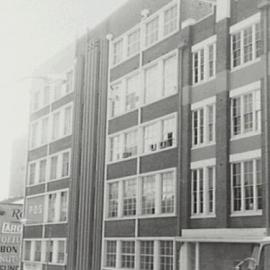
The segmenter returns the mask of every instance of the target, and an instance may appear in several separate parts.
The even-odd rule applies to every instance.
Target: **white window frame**
[[[198,102],[191,104],[192,120],[192,149],[194,149],[211,145],[214,145],[216,142],[216,96],[211,97]],[[199,124],[200,118],[198,115],[198,133],[197,144],[194,144],[194,139],[195,135],[194,128],[194,113],[196,110],[199,114],[199,110],[203,112],[203,142],[200,142],[200,138],[201,134],[200,129],[200,122]],[[211,142],[209,139],[209,119],[208,110],[211,105],[213,109],[213,124],[212,122],[213,128],[213,135],[212,133],[213,138]]]
[[[257,204],[256,184],[257,184],[256,171],[256,160],[261,160],[261,168],[262,166],[262,150],[260,149],[259,149],[251,151],[230,155],[230,175],[231,181],[230,179],[231,191],[231,215],[232,217],[237,216],[255,216],[262,215],[263,211],[262,209],[258,209]],[[254,201],[255,209],[249,210],[245,210],[244,208],[245,204],[244,199],[245,201],[244,190],[244,172],[243,163],[247,161],[252,161],[253,163],[253,181],[254,179],[253,188],[253,197]],[[241,187],[241,210],[234,211],[234,207],[233,186],[233,172],[232,168],[234,163],[241,163],[240,167]],[[262,175],[262,170],[261,173]]]
[[[259,81],[252,83],[239,88],[233,89],[230,92],[230,103],[231,131],[231,141],[234,140],[243,138],[260,134],[261,132],[262,102],[261,102],[260,106],[261,105],[259,117],[257,125],[258,125],[257,130],[256,127],[256,119],[255,114],[256,110],[255,95],[255,91],[259,91],[261,95],[261,83],[262,82]],[[252,116],[253,130],[244,132],[244,114],[243,97],[248,94],[252,94],[253,106]],[[233,129],[233,112],[232,99],[239,97],[241,100],[240,106],[241,111],[240,114],[241,118],[240,129],[240,133],[235,135],[234,136]]]
[[[216,35],[214,35],[207,39],[200,42],[192,46],[192,75],[193,85],[197,85],[211,80],[215,79],[216,75],[216,42],[217,38]],[[210,76],[209,65],[209,47],[213,45],[213,76]],[[196,52],[198,55],[198,80],[196,83],[195,78],[195,56]],[[201,59],[201,54],[202,50],[204,53],[204,57],[203,70],[204,78],[201,78],[201,64],[202,66]]]
[[[260,60],[260,56],[256,58],[256,42],[255,35],[256,31],[255,29],[255,25],[261,21],[261,15],[259,12],[248,18],[243,20],[240,22],[230,27],[231,41],[231,70],[234,71],[242,68],[252,64]],[[244,30],[245,30],[250,27],[252,27],[252,42],[253,46],[252,50],[252,60],[250,60],[245,63],[244,62]],[[233,64],[233,35],[238,34],[236,33],[240,33],[240,64],[234,67]]]
[[[212,159],[208,159],[195,162],[192,162],[190,168],[191,166],[191,217],[192,219],[201,218],[212,218],[216,216],[216,163],[216,159],[214,158]],[[193,208],[194,203],[193,190],[193,171],[195,170],[199,170],[199,169],[203,170],[203,212],[201,213],[194,213]],[[208,168],[213,168],[213,212],[209,212],[209,198],[208,196],[209,186],[207,182],[209,180],[208,173]],[[197,209],[199,208],[200,200],[199,202],[198,193],[197,195]],[[198,186],[198,181],[197,184]]]

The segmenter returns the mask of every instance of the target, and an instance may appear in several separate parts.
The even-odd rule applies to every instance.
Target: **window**
[[[145,70],[145,95],[144,102],[147,103],[158,99],[159,97],[160,99],[160,87],[159,80],[160,76],[159,71],[159,65],[157,64],[154,65],[146,69]]]
[[[132,130],[134,131],[126,132],[124,135],[124,149],[123,158],[125,158],[133,156],[137,154],[137,130]]]
[[[122,112],[122,85],[121,83],[117,83],[111,86],[110,97],[110,116],[113,117],[120,115]]]
[[[145,46],[147,47],[158,41],[159,37],[159,17],[156,17],[146,24],[145,33]]]
[[[117,251],[116,248],[117,242],[115,241],[106,241],[106,266],[109,267],[116,267],[116,255]]]
[[[209,166],[204,168],[192,169],[192,184],[191,182],[192,189],[192,216],[199,215],[209,215],[214,214],[215,210],[215,166]]]
[[[192,142],[193,146],[205,145],[206,144],[213,143],[215,140],[215,104],[211,104],[198,108],[192,110]]]
[[[48,197],[48,222],[54,222],[56,218],[56,198],[57,194],[55,193],[51,194],[49,194]]]
[[[174,257],[173,250],[173,242],[171,241],[160,241],[160,270],[173,270],[173,255]]]
[[[46,144],[48,141],[48,134],[49,122],[49,118],[47,117],[43,119],[42,118],[41,125],[41,144]]]
[[[125,111],[127,112],[136,109],[138,106],[139,99],[139,95],[138,95],[140,87],[139,86],[139,78],[138,74],[134,75],[134,76],[127,78],[126,84],[126,88],[125,107]]]
[[[140,244],[140,270],[153,270],[154,268],[154,241],[141,241]]]
[[[63,135],[65,136],[71,134],[72,128],[72,108],[71,106],[64,108],[64,130]]]
[[[240,30],[236,31],[231,34],[232,59],[232,68],[235,68],[242,65],[253,61],[259,57],[260,57],[261,51],[261,40],[260,25],[259,23],[255,23],[251,25]]]
[[[136,215],[136,190],[137,186],[136,183],[136,179],[133,179],[129,180],[123,181],[123,216],[131,216]]]
[[[118,184],[117,182],[109,185],[109,194],[108,203],[109,201],[108,217],[117,217],[118,213]]]
[[[133,241],[122,241],[121,244],[121,268],[128,269],[133,269],[135,266],[135,242]]]
[[[35,184],[36,174],[36,163],[31,163],[29,167],[29,178],[28,182],[30,186],[31,185]]]
[[[261,102],[260,91],[259,90],[251,92],[239,96],[235,96],[231,98],[231,110],[232,136],[237,136],[242,134],[246,134],[250,132],[256,132],[260,131],[261,127]]]
[[[110,148],[109,161],[116,161],[120,159],[121,157],[121,150],[120,139],[120,135],[116,135],[118,136],[113,136],[115,137],[110,138]]]
[[[175,190],[174,177],[174,173],[172,172],[168,172],[164,173],[161,173],[161,213],[173,213],[174,211],[174,205],[175,195],[174,188]]]
[[[71,91],[72,93],[73,87],[73,71],[71,71],[67,73],[66,76],[66,94],[70,93]]]
[[[215,76],[216,68],[216,37],[211,37],[211,38],[193,46],[192,50],[193,54],[193,83],[196,84],[200,82],[206,81],[214,77]]]
[[[67,191],[64,191],[60,193],[60,221],[63,222],[63,221],[67,221],[68,207],[68,195]]]
[[[55,261],[59,264],[64,264],[65,262],[65,253],[66,255],[65,248],[65,241],[61,240],[58,240],[57,243],[58,248],[57,253],[57,261]]]
[[[166,36],[171,33],[175,31],[177,28],[177,22],[178,24],[177,17],[177,6],[175,5],[171,7],[164,12],[164,36]]]
[[[155,176],[153,175],[149,176],[146,176],[142,178],[142,193],[141,210],[143,215],[150,214],[155,214]]]
[[[37,111],[39,109],[40,105],[40,95],[41,95],[40,91],[36,90],[37,91],[33,91],[32,94],[32,104],[31,102],[32,107],[32,111]]]
[[[24,241],[24,260],[26,261],[30,261],[31,259],[31,243],[32,245],[31,241]]]
[[[46,260],[47,262],[52,263],[54,260],[53,255],[54,251],[53,253],[54,249],[54,241],[50,240],[48,242],[47,240],[46,247]]]
[[[49,104],[50,100],[50,87],[48,84],[44,86],[43,89],[43,106],[45,106]]]
[[[70,160],[70,153],[68,152],[64,152],[62,155],[62,177],[66,177],[69,176]]]
[[[31,131],[30,146],[32,148],[34,148],[38,146],[38,129],[39,127],[38,122],[34,122],[31,126]]]
[[[129,57],[133,55],[134,55],[139,52],[140,48],[140,29],[137,29],[131,33],[127,36],[127,56]]]
[[[113,65],[115,65],[121,62],[123,57],[123,39],[119,39],[121,40],[115,42],[113,45]]]
[[[52,131],[52,140],[55,140],[59,138],[60,136],[60,111],[57,112],[53,114]]]
[[[57,178],[58,176],[58,156],[53,156],[52,158],[51,156],[50,163],[50,180],[53,180]]]
[[[175,55],[172,56],[164,60],[163,67],[163,96],[168,96],[172,94],[177,92],[177,78],[178,80],[177,73],[177,59]]]
[[[46,173],[47,165],[47,161],[48,160],[44,159],[40,161],[39,164],[39,183],[42,183],[46,181]]]
[[[232,188],[232,212],[242,212],[244,213],[250,211],[256,211],[262,209],[262,192],[261,169],[261,159],[253,159],[251,160],[241,161],[237,162],[233,162],[231,166]]]
[[[146,153],[171,147],[172,147],[176,145],[176,117],[172,116],[147,125],[143,127],[143,152]]]
[[[42,245],[41,241],[35,241],[34,257],[34,261],[41,261],[41,249]]]

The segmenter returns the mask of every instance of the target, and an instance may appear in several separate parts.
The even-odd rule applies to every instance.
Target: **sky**
[[[31,79],[22,79],[31,76],[33,70],[77,38],[89,28],[93,27],[100,22],[114,10],[123,4],[127,0],[0,0],[0,122],[1,126],[0,139],[0,199],[7,198],[8,194],[11,151],[12,143],[15,139],[26,135],[28,126],[29,90],[31,83]]]

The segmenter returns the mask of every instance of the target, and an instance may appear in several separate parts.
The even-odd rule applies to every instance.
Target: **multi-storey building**
[[[36,211],[37,225],[27,225],[24,233],[27,238],[34,233],[47,239],[42,241],[36,236],[24,242],[27,258],[34,258],[40,254],[46,254],[48,268],[63,254],[58,237],[68,237],[67,254],[67,269],[73,270],[100,269],[168,270],[187,269],[231,269],[242,259],[256,254],[258,245],[265,235],[270,234],[269,143],[269,42],[270,1],[237,0],[131,0],[116,12],[78,41],[76,53],[72,150],[71,189],[69,203],[69,224],[67,234],[60,220],[62,195],[57,193],[50,203],[51,186],[53,182],[27,188],[28,210]],[[33,184],[34,166],[41,166],[42,157],[30,151],[28,180]],[[37,136],[38,125],[33,119],[42,118],[43,109],[33,118],[31,140]],[[64,161],[65,149],[57,145],[58,159]],[[60,122],[62,111],[55,109],[52,119]],[[55,138],[60,132],[59,125],[55,124],[51,134]],[[34,206],[45,204],[45,217]],[[50,164],[54,164],[54,153],[49,152]],[[56,224],[51,226],[51,215],[49,209],[53,209],[53,219]],[[57,175],[61,170],[50,169],[50,174]],[[57,184],[53,190],[61,190],[62,186]],[[38,146],[34,139],[29,145]],[[43,248],[43,252],[34,252]]]
[[[67,228],[68,214],[69,189],[71,182],[71,157],[72,135],[73,103],[74,95],[73,91],[74,61],[74,46],[71,46],[61,54],[53,59],[36,71],[32,78],[33,84],[31,95],[31,99],[27,169],[25,200],[25,216],[26,222],[24,225],[23,240],[23,269],[44,269],[44,265],[49,269],[65,269],[66,261]]]

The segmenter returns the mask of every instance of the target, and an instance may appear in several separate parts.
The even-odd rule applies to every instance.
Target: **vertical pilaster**
[[[225,8],[222,4],[223,1],[218,1],[217,10],[217,14],[219,13],[224,15],[222,20],[221,16],[217,16],[216,31],[217,39],[216,50],[217,54],[216,59],[216,93],[217,91],[216,100],[216,199],[216,214],[217,228],[225,228],[229,226],[230,206],[230,169],[229,158],[230,136],[230,101],[229,97],[230,83],[230,36],[229,32],[230,24],[230,19],[226,17],[229,13],[229,11],[223,14],[219,9],[229,8],[229,0],[224,0]]]

